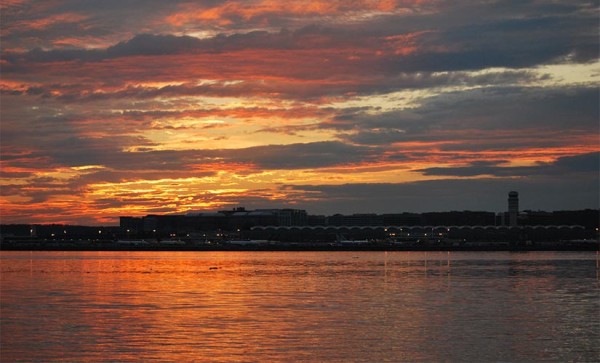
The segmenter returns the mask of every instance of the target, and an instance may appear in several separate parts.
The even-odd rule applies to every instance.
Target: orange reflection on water
[[[525,255],[512,255],[508,253],[355,253],[300,252],[296,253],[261,252],[257,253],[127,252],[2,252],[1,300],[2,304],[1,354],[3,360],[64,361],[381,361],[567,360],[592,357],[599,352],[596,343],[599,304],[594,255]]]

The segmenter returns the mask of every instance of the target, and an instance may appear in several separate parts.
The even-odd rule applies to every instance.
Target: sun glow
[[[390,185],[426,188],[429,181],[439,181],[451,197],[468,191],[453,188],[517,185],[521,181],[535,193],[562,191],[567,201],[595,208],[583,200],[596,201],[597,189],[588,188],[597,177],[598,129],[598,96],[597,15],[589,4],[549,7],[536,3],[469,2],[450,6],[440,1],[324,1],[235,0],[146,6],[131,12],[99,2],[75,7],[68,3],[3,4],[0,95],[1,199],[3,223],[57,222],[116,223],[116,216],[219,208],[246,203],[271,206],[298,205],[332,210],[358,200],[351,192],[358,185]],[[388,196],[373,195],[380,209],[389,209]],[[398,205],[408,211],[412,205]]]

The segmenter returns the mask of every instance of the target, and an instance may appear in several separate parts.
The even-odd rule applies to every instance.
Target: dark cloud
[[[598,132],[598,121],[600,114],[598,104],[599,92],[597,88],[516,88],[491,88],[449,93],[425,99],[419,107],[376,114],[363,112],[341,114],[332,120],[321,123],[322,128],[339,130],[341,138],[350,142],[368,145],[383,145],[391,142],[412,141],[449,141],[447,145],[439,146],[444,150],[456,150],[509,149],[515,147],[540,146],[555,146],[562,136],[570,134],[575,137]],[[522,134],[516,130],[536,130],[537,135]],[[462,143],[453,137],[462,131],[460,138],[471,141]],[[473,139],[463,131],[474,133]]]
[[[507,193],[512,190],[520,191],[520,209],[530,209],[555,210],[592,208],[596,209],[600,207],[600,192],[598,188],[598,175],[591,177],[575,178],[570,176],[547,178],[536,177],[516,179],[512,178],[478,179],[456,179],[425,181],[397,184],[356,184],[334,185],[309,185],[291,186],[298,193],[305,193],[313,199],[310,203],[302,203],[313,214],[354,213],[374,212],[381,213],[416,212],[463,210],[507,211],[506,201]]]
[[[188,169],[192,165],[210,164],[215,162],[220,163],[242,163],[258,170],[265,169],[297,169],[326,167],[357,163],[371,160],[377,157],[376,151],[372,148],[349,145],[337,142],[315,142],[315,143],[280,145],[271,145],[237,149],[209,150],[155,151],[118,153],[112,160],[105,159],[103,165],[116,169],[144,169],[177,170]]]
[[[597,172],[600,168],[600,152],[591,153],[559,158],[553,163],[555,167],[567,171]]]
[[[501,166],[502,161],[492,162],[476,162],[466,166],[456,167],[437,167],[414,170],[425,175],[446,176],[461,176],[459,177],[484,175],[495,176],[521,176],[544,175],[565,175],[579,173],[588,173],[597,174],[600,167],[600,152],[595,152],[584,154],[558,158],[556,161],[548,163],[539,163],[535,166],[514,167],[506,166]]]
[[[33,2],[29,1],[14,5],[8,4],[1,9],[0,16],[2,23],[3,47],[8,48],[24,48],[32,49],[37,47],[45,49],[58,48],[79,48],[83,46],[117,42],[139,32],[139,29],[147,29],[151,26],[160,28],[160,21],[181,1],[175,0],[167,2],[150,0],[135,0],[121,1],[117,0],[95,1],[66,0],[58,2]]]
[[[471,70],[492,67],[506,67],[519,68],[554,62],[589,62],[597,59],[599,46],[597,39],[597,18],[598,4],[594,1],[559,1],[550,3],[542,1],[494,1],[490,2],[472,1],[462,1],[458,3],[439,3],[437,11],[399,19],[393,15],[378,20],[378,32],[401,31],[427,31],[419,41],[419,51],[406,57],[390,58],[386,60],[386,69],[407,72],[416,71],[436,71]]]
[[[146,55],[155,55],[176,54],[188,50],[195,49],[194,45],[200,43],[199,39],[183,36],[140,34],[127,41],[116,44],[105,49],[80,49],[82,48],[45,50],[41,48],[36,48],[31,50],[24,54],[12,53],[6,54],[6,60],[12,63],[29,62],[35,62],[39,63],[48,62],[80,61],[89,62],[96,62],[105,59],[129,56]]]
[[[52,92],[60,91],[57,99],[68,102],[86,102],[103,101],[117,99],[149,99],[161,97],[209,96],[214,97],[264,96],[310,102],[318,100],[324,97],[342,95],[351,93],[357,96],[364,96],[376,94],[381,94],[410,89],[424,89],[437,87],[466,86],[475,86],[524,84],[548,79],[548,76],[541,76],[525,71],[505,71],[481,75],[472,75],[462,72],[455,72],[442,74],[430,73],[400,74],[377,82],[367,81],[363,83],[358,79],[354,82],[348,82],[344,84],[326,84],[315,82],[301,87],[284,82],[256,80],[250,80],[232,84],[226,81],[215,82],[199,85],[191,83],[158,87],[131,86],[112,92],[101,91],[91,92],[85,88],[78,88],[71,85],[56,85],[48,88],[34,87],[21,91],[9,91],[15,95],[41,95],[45,97],[52,97]]]
[[[347,66],[369,69],[371,73],[390,75],[418,72],[473,70],[495,67],[521,68],[550,63],[565,62],[588,62],[596,60],[600,49],[597,40],[597,16],[591,3],[557,3],[552,6],[535,2],[508,6],[491,3],[466,2],[463,4],[409,17],[402,15],[390,15],[386,17],[375,17],[359,24],[337,22],[328,27],[313,25],[303,26],[290,31],[240,31],[204,39],[180,35],[160,34],[134,32],[128,38],[104,49],[59,49],[37,48],[23,54],[4,52],[3,58],[13,65],[20,62],[85,61],[98,61],[111,58],[142,55],[151,56],[179,54],[196,54],[220,52],[244,49],[311,50],[344,47],[356,48],[363,60],[346,61]],[[74,6],[74,11],[91,16],[104,13],[108,8]],[[395,43],[389,39],[401,35],[407,38],[399,43],[401,47],[415,48],[411,51],[398,53],[388,48]],[[153,18],[157,12],[163,12],[165,7],[154,3],[150,8],[133,17],[137,19],[144,15]],[[370,52],[385,51],[381,57],[366,56],[361,50]],[[122,9],[119,16],[126,16],[128,9]]]
[[[41,220],[49,213],[71,220],[81,219],[76,215],[133,205],[157,212],[177,211],[184,207],[177,194],[192,204],[215,203],[268,205],[273,201],[335,212],[391,211],[504,208],[506,190],[519,190],[532,208],[594,207],[598,200],[598,162],[597,143],[600,93],[592,77],[586,86],[551,86],[558,72],[542,76],[541,69],[550,64],[572,65],[598,62],[598,2],[561,0],[426,2],[398,2],[398,8],[371,10],[386,4],[369,1],[278,2],[257,0],[252,1],[64,0],[11,2],[0,5],[1,36],[0,131],[4,203],[13,219],[29,217]],[[419,177],[454,179],[400,184],[292,185],[220,194],[187,185],[191,177],[234,175],[241,178],[269,170],[287,170],[291,184],[303,183],[300,168],[333,175],[348,165],[356,165],[362,179],[366,169],[389,173],[392,167]],[[215,140],[254,137],[255,148],[227,143],[228,149],[213,149]],[[131,181],[150,185],[139,192],[118,185]],[[339,179],[353,180],[346,167]],[[537,160],[537,164],[526,167],[509,166]],[[365,107],[344,108],[348,100]],[[238,191],[247,187],[231,179]],[[197,140],[211,140],[210,147]],[[263,183],[278,183],[265,177]],[[28,204],[13,202],[27,198]]]
[[[255,31],[244,33],[235,33],[230,35],[220,34],[208,39],[202,39],[190,36],[165,34],[152,34],[148,33],[138,34],[127,40],[122,41],[103,49],[61,49],[45,50],[41,48],[35,48],[23,54],[8,54],[7,59],[12,61],[23,60],[34,62],[79,61],[99,61],[105,59],[133,56],[152,56],[182,54],[198,54],[231,51],[246,49],[277,49],[281,50],[292,49],[307,49],[324,48],[334,45],[338,46],[342,43],[357,44],[355,40],[348,40],[336,33],[325,28],[311,26],[294,32],[283,30],[279,32]],[[310,42],[310,37],[317,35],[324,36],[320,43]]]
[[[371,147],[354,146],[335,141],[281,145],[271,145],[237,149],[207,150],[200,149],[180,150],[153,150],[154,144],[140,137],[126,136],[97,137],[91,138],[72,135],[56,135],[52,137],[40,137],[36,143],[29,146],[29,151],[24,161],[22,156],[15,156],[16,161],[5,160],[15,166],[21,163],[33,167],[31,163],[42,158],[46,159],[47,165],[74,167],[90,165],[100,165],[114,170],[127,171],[159,170],[172,172],[193,173],[189,166],[199,166],[216,162],[225,163],[241,163],[253,168],[268,169],[295,169],[329,167],[375,160],[381,151]],[[123,151],[127,148],[134,145],[138,151]],[[30,135],[30,140],[37,139]]]
[[[371,148],[358,146],[353,146],[338,142],[317,142],[313,143],[284,145],[273,145],[226,151],[220,151],[214,154],[233,160],[258,164],[259,167],[269,169],[292,169],[315,168],[358,163],[375,159],[377,155],[376,151]]]
[[[559,63],[567,61],[588,62],[596,60],[600,49],[596,38],[591,29],[597,26],[597,21],[592,17],[582,18],[545,17],[541,18],[513,19],[487,24],[477,24],[460,27],[441,32],[436,32],[424,35],[423,41],[434,46],[451,45],[452,50],[419,52],[400,59],[389,59],[385,64],[390,69],[401,71],[442,71],[473,70],[496,67],[521,68],[550,63]]]

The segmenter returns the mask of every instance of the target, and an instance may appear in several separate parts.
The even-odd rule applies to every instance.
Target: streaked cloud
[[[494,210],[497,200],[482,195],[520,188],[524,199],[529,192],[533,209],[555,206],[598,207],[597,178],[600,61],[597,28],[598,3],[591,1],[449,2],[406,0],[366,1],[161,1],[41,2],[22,0],[1,3],[0,95],[2,99],[0,137],[2,187],[0,203],[3,222],[45,222],[115,223],[119,214],[173,213],[246,204],[250,207],[286,205],[331,212],[413,210],[418,206],[439,210],[476,208]],[[566,196],[555,203],[546,202],[541,195],[546,192]],[[462,203],[470,193],[478,198],[476,203]]]
[[[477,161],[465,166],[451,167],[435,167],[416,171],[429,175],[460,176],[477,176],[481,175],[494,176],[516,176],[523,177],[535,175],[561,175],[568,174],[572,177],[580,173],[587,173],[592,179],[597,172],[600,164],[600,152],[593,152],[573,156],[561,157],[552,162],[540,162],[531,166],[502,166],[507,162],[502,160],[490,162]]]

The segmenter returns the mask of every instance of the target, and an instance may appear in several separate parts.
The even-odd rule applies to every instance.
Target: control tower
[[[519,205],[518,192],[514,191],[510,191],[508,195],[508,206],[509,226],[517,226],[517,220],[519,208]]]

